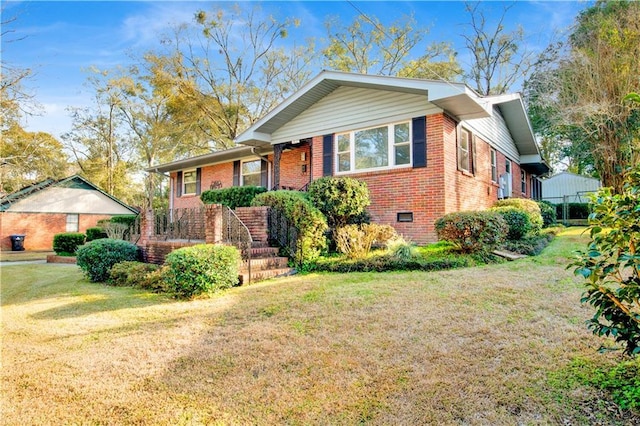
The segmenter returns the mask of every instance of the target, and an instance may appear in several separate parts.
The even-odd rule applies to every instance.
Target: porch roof
[[[145,169],[147,172],[164,173],[209,165],[237,160],[249,156],[255,155],[256,158],[271,153],[273,149],[258,148],[245,145],[197,156],[179,160],[155,166]]]

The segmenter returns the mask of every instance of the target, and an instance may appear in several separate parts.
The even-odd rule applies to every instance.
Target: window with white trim
[[[505,164],[505,172],[511,174],[511,161],[508,159],[506,159]]]
[[[463,171],[470,172],[472,171],[471,167],[472,145],[472,139],[471,133],[467,130],[461,127],[460,132],[460,136],[458,142],[458,169]]]
[[[196,194],[197,180],[197,171],[195,170],[183,171],[183,195]]]
[[[411,164],[411,122],[392,123],[392,124],[336,134],[336,172],[341,173],[407,166]]]
[[[67,214],[66,217],[66,232],[78,232],[79,230],[79,215],[77,214]]]
[[[255,160],[251,161],[242,161],[241,172],[242,179],[241,186],[261,186],[261,160]]]
[[[524,196],[526,193],[526,175],[525,171],[521,171],[521,191]]]
[[[490,151],[491,175],[491,181],[493,182],[497,182],[498,178],[497,173],[497,154],[496,150],[492,149]]]

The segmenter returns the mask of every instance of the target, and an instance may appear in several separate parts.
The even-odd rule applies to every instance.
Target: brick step
[[[251,266],[252,272],[257,271],[262,271],[272,269],[278,269],[287,268],[288,262],[288,258],[284,257],[274,256],[273,257],[255,258],[251,258]],[[243,272],[248,269],[248,262],[244,261],[240,266],[240,270]]]
[[[267,279],[285,276],[291,275],[295,273],[295,269],[291,268],[280,268],[278,269],[273,269],[261,271],[253,271],[252,269],[251,283],[253,283]],[[248,282],[248,272],[242,272],[239,276],[240,281],[238,285],[242,285]]]
[[[278,256],[279,250],[278,248],[274,247],[262,246],[264,247],[253,247],[251,250],[251,255],[252,259],[254,258],[273,257]]]

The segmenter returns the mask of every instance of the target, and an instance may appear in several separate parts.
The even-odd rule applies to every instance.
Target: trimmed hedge
[[[326,248],[326,240],[325,233],[328,228],[325,216],[300,192],[296,191],[277,190],[263,193],[256,196],[252,204],[256,206],[269,206],[283,214],[291,226],[296,229],[295,251],[287,253],[297,265],[302,265],[318,258],[322,250]]]
[[[204,191],[201,195],[201,199],[204,204],[220,204],[225,205],[232,209],[239,207],[246,207],[251,206],[251,204],[256,195],[266,192],[268,190],[264,187],[252,186],[243,186],[239,187],[233,187],[215,190],[210,190]]]
[[[508,231],[508,225],[499,213],[490,211],[470,211],[466,212],[459,212],[448,214],[439,219],[435,222],[435,226],[439,239],[451,242],[461,251],[465,253],[470,253],[482,251],[490,251],[503,242]]]
[[[137,218],[137,215],[115,215],[110,218],[109,221],[111,223],[121,224],[129,226],[133,226],[134,225]]]
[[[93,228],[88,228],[86,231],[86,242],[87,242],[103,238],[108,238],[108,236],[104,229],[100,227],[91,227]]]
[[[336,272],[340,273],[357,272],[368,272],[405,271],[434,271],[473,266],[477,263],[469,256],[452,253],[441,256],[436,259],[422,259],[418,256],[406,260],[390,254],[376,255],[365,258],[355,259],[341,259],[337,260],[332,258],[322,259],[307,268],[306,271],[311,272]]]
[[[532,227],[532,233],[538,233],[543,226],[543,220],[540,207],[537,202],[529,199],[519,198],[511,198],[507,199],[499,200],[492,207],[515,207],[528,213]]]
[[[161,292],[166,290],[159,274],[155,273],[161,269],[159,265],[135,261],[124,261],[113,265],[110,271],[110,277],[106,284],[115,286],[136,287]]]
[[[54,235],[53,242],[53,250],[59,255],[74,255],[79,247],[84,244],[86,238],[84,234],[76,232],[68,232]]]
[[[588,203],[567,203],[568,207],[568,219],[588,219],[589,215],[591,211]],[[563,203],[555,205],[557,219],[563,219]]]
[[[210,295],[218,291],[237,285],[239,280],[238,274],[241,257],[238,248],[231,246],[208,244],[200,244],[178,249],[168,254],[165,260],[166,267],[161,275],[169,290],[173,292],[178,296],[187,298],[202,295]]]
[[[329,225],[333,228],[337,228],[348,224],[351,220],[364,214],[366,207],[370,205],[370,196],[367,184],[363,181],[347,177],[322,177],[312,182],[309,186],[308,192],[310,201],[326,216]]]
[[[489,209],[500,214],[506,222],[508,226],[507,239],[513,241],[519,240],[530,233],[534,229],[530,219],[530,216],[527,212],[516,207],[504,206],[506,207],[494,207]]]
[[[106,282],[109,278],[111,268],[117,263],[124,261],[134,261],[139,259],[139,251],[137,246],[129,242],[123,240],[107,239],[99,239],[87,243],[79,248],[76,253],[77,257],[77,263],[89,279],[94,282]]]

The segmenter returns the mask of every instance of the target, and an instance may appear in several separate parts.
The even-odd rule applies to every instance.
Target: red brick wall
[[[160,265],[164,264],[165,257],[172,251],[180,248],[192,246],[202,242],[156,241],[148,241],[145,245],[141,247],[144,261],[148,263],[152,263]]]
[[[311,149],[309,143],[304,142],[297,145],[292,145],[292,149],[282,153],[280,165],[280,183],[281,187],[290,187],[295,189],[299,189],[310,183]],[[306,171],[302,172],[302,165],[306,166]],[[301,159],[304,154],[305,160]],[[321,149],[319,152],[322,153]]]
[[[268,243],[268,223],[269,207],[240,207],[234,210],[238,217],[248,228],[254,242],[259,243]]]
[[[11,250],[11,242],[10,235],[17,234],[25,234],[24,246],[26,250],[52,250],[53,246],[53,238],[55,234],[66,232],[66,214],[2,212],[0,215],[0,249],[5,250]],[[111,217],[110,215],[79,214],[79,232],[85,233],[87,228],[96,226],[98,221],[104,219]]]

